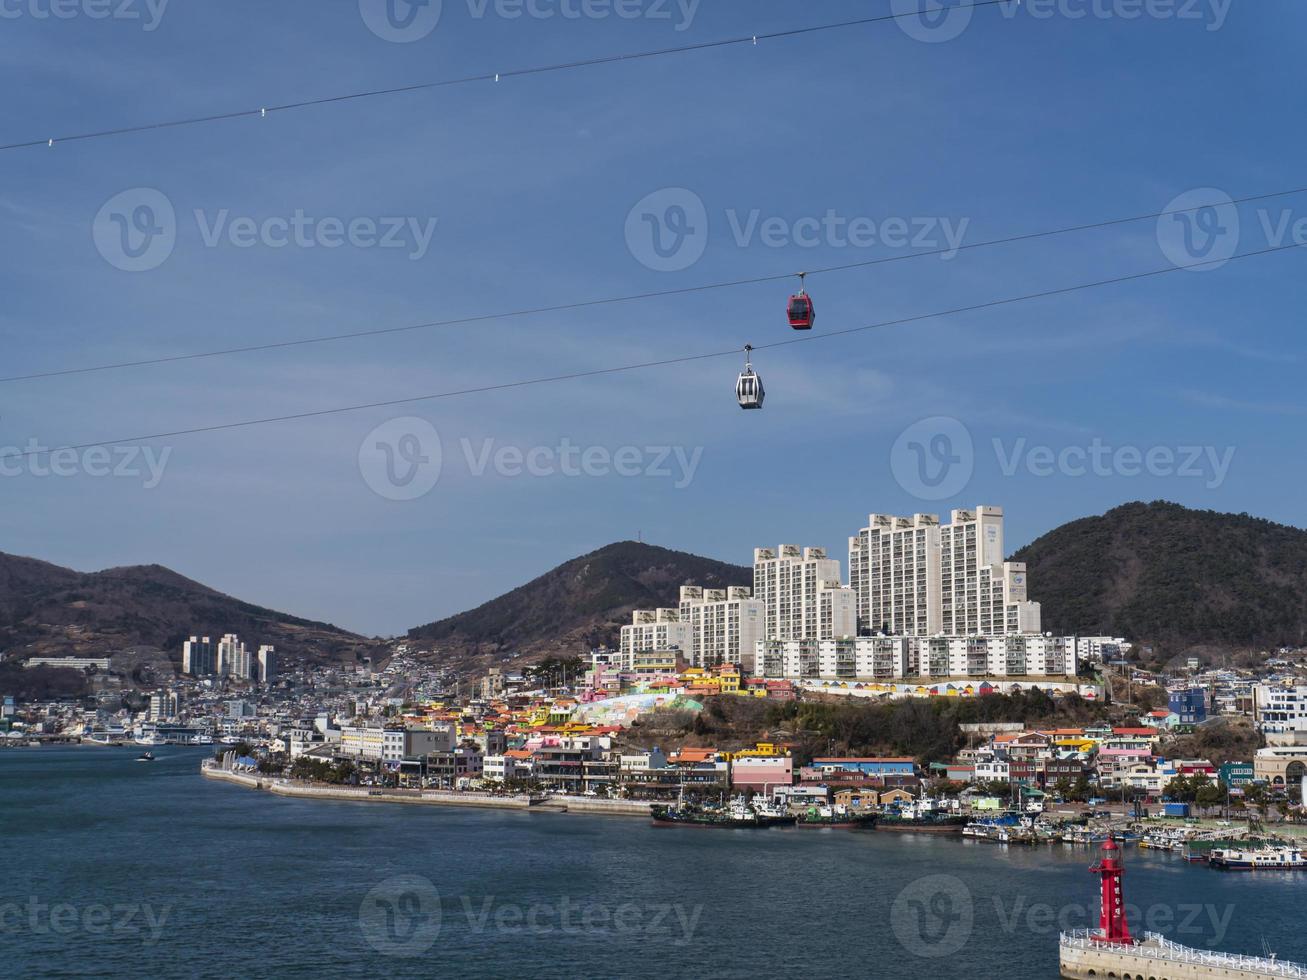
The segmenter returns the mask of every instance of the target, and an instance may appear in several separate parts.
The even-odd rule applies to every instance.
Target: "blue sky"
[[[1294,0],[1163,2],[1064,0],[978,11],[956,39],[923,41],[892,23],[728,49],[372,99],[200,126],[0,153],[0,335],[6,376],[573,302],[906,255],[948,227],[968,242],[1154,211],[1199,188],[1239,197],[1300,186],[1305,94],[1294,73],[1307,10]],[[631,537],[745,564],[758,544],[824,544],[839,558],[869,512],[938,512],[985,502],[1006,507],[1009,551],[1063,522],[1136,499],[1161,498],[1300,524],[1304,255],[1292,252],[756,354],[769,394],[762,413],[734,407],[735,356],[625,374],[147,442],[163,470],[156,484],[141,457],[115,456],[129,475],[101,475],[104,461],[79,455],[62,477],[22,464],[0,477],[2,549],[87,570],[155,561],[242,598],[371,633],[392,633],[477,604],[589,549]],[[447,0],[431,33],[401,44],[377,36],[356,1],[185,3],[121,8],[143,19],[92,18],[93,0],[48,18],[49,0],[21,0],[0,20],[5,143],[888,13],[891,1],[634,3],[635,17],[561,15],[580,1],[539,0],[535,15],[512,17],[513,5]],[[101,373],[0,384],[0,446],[77,444],[329,408],[789,340],[783,282],[560,313]],[[1170,266],[1183,224],[1172,219],[812,277],[820,333]],[[1307,194],[1240,207],[1237,238],[1227,210],[1203,212],[1195,232],[1244,251],[1291,243]],[[151,269],[128,272],[113,237],[136,218],[142,189],[162,196],[176,215],[166,257]],[[677,271],[661,271],[642,229],[686,200],[703,204]],[[370,218],[401,247],[382,247],[362,232],[338,248],[282,244],[276,222],[302,213],[307,239]]]

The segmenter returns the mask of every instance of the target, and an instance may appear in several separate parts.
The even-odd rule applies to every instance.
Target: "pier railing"
[[[1062,933],[1060,939],[1061,945],[1073,948],[1099,951],[1110,950],[1167,962],[1200,964],[1219,968],[1259,973],[1270,976],[1292,978],[1307,978],[1307,967],[1288,961],[1195,949],[1177,944],[1156,933],[1145,933],[1145,942],[1132,946],[1103,942],[1091,929]]]

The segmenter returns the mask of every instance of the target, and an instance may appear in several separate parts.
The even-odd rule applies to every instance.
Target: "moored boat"
[[[822,807],[811,807],[797,816],[797,825],[801,827],[846,829],[873,828],[880,815],[873,812],[857,812],[844,807],[820,806]]]
[[[1307,868],[1307,860],[1302,849],[1295,847],[1266,847],[1264,848],[1216,848],[1211,851],[1208,860],[1209,866],[1222,870],[1298,870]]]
[[[742,799],[736,797],[727,805],[679,803],[675,805],[655,805],[651,807],[651,815],[655,825],[676,825],[725,828],[763,828],[776,826],[793,825],[797,820],[792,815],[769,812],[762,812]]]

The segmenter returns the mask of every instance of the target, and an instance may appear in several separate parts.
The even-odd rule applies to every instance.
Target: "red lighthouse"
[[[1120,854],[1121,850],[1110,835],[1102,848],[1102,859],[1089,870],[1101,876],[1101,905],[1099,933],[1095,937],[1098,941],[1126,945],[1132,944],[1124,900],[1122,883],[1123,867]]]

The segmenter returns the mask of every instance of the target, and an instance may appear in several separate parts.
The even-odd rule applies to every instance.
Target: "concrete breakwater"
[[[1152,932],[1130,946],[1098,941],[1090,932],[1063,934],[1060,940],[1060,973],[1066,980],[1103,980],[1120,977],[1124,980],[1215,980],[1236,980],[1240,978],[1257,978],[1261,980],[1307,979],[1307,968],[1291,962],[1186,948]]]
[[[650,816],[649,804],[645,802],[568,796],[553,796],[534,802],[526,796],[500,796],[470,792],[383,789],[313,784],[249,773],[233,772],[207,764],[201,767],[202,776],[285,797],[357,802],[470,807],[526,811],[571,812],[646,817]]]

